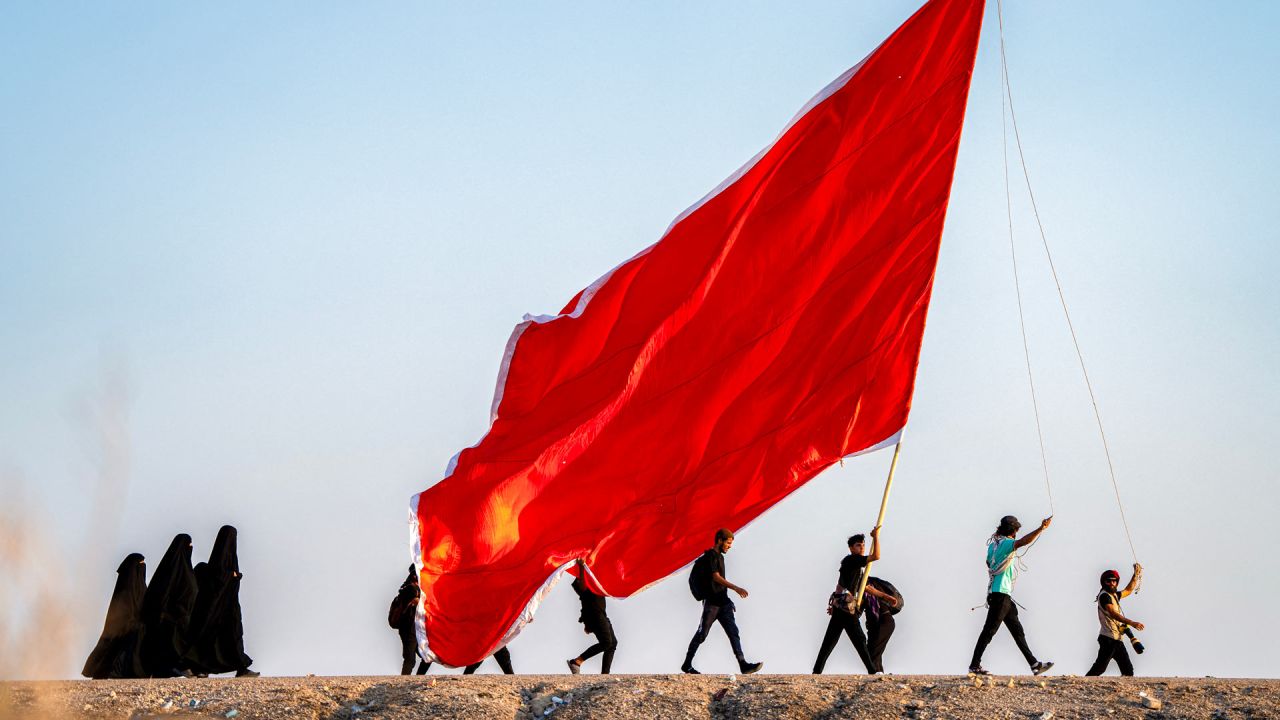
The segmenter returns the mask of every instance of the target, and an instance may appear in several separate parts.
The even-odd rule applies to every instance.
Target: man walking
[[[572,585],[580,600],[581,606],[580,620],[586,633],[595,635],[597,641],[576,657],[567,661],[570,672],[575,675],[579,674],[584,661],[598,654],[602,654],[601,674],[609,674],[617,644],[612,625],[606,613],[606,598],[593,592],[587,585],[586,580],[587,568],[580,558],[577,562],[577,576]]]
[[[901,595],[891,583],[876,577],[869,577],[866,588],[867,594],[864,601],[867,630],[867,646],[872,666],[869,670],[872,674],[884,674],[883,655],[888,643],[896,628],[895,614],[901,609]]]
[[[1051,523],[1052,518],[1045,518],[1037,529],[1016,540],[1014,539],[1021,525],[1015,516],[1006,516],[1001,519],[995,534],[989,539],[986,559],[990,581],[987,599],[988,614],[976,644],[968,672],[980,675],[991,674],[981,667],[981,657],[1002,622],[1006,626],[1033,673],[1038,676],[1054,666],[1052,662],[1039,662],[1028,647],[1022,626],[1018,618],[1017,607],[1010,594],[1014,585],[1015,573],[1016,551],[1034,542]]]
[[[703,602],[699,626],[689,645],[686,656],[681,668],[684,673],[699,674],[692,664],[697,649],[707,637],[713,624],[719,622],[728,637],[742,675],[758,672],[763,666],[762,662],[748,662],[742,649],[737,625],[734,616],[735,606],[728,596],[728,590],[732,590],[745,600],[749,592],[725,579],[726,574],[724,555],[733,545],[734,535],[730,530],[722,528],[715,533],[715,546],[707,550],[695,563],[692,572],[691,585],[696,583],[707,586],[707,594]]]
[[[420,659],[417,652],[417,643],[415,621],[416,608],[420,594],[416,568],[410,564],[408,573],[389,609],[388,622],[398,632],[402,645],[402,675],[409,675],[414,669],[414,663],[418,663],[417,674],[421,675],[426,673],[430,663]]]
[[[1101,590],[1097,597],[1100,632],[1098,637],[1099,651],[1096,659],[1086,676],[1098,676],[1105,672],[1110,662],[1114,658],[1123,676],[1131,676],[1135,673],[1122,637],[1129,625],[1141,631],[1145,629],[1143,623],[1124,617],[1119,600],[1132,594],[1141,576],[1141,564],[1134,563],[1134,572],[1129,582],[1122,590],[1118,589],[1120,574],[1115,570],[1108,570],[1100,576]]]
[[[854,599],[853,595],[868,564],[880,558],[879,526],[870,532],[874,544],[871,555],[865,554],[865,535],[856,534],[848,538],[849,553],[840,563],[838,581],[829,601],[827,611],[831,616],[815,662],[813,674],[821,674],[830,655],[837,643],[842,631],[848,636],[869,675],[878,672],[878,660],[870,655],[867,639],[852,606]],[[864,607],[871,601],[893,604],[894,598],[882,592],[868,581],[865,591]],[[883,637],[885,645],[889,635],[892,631],[890,627]],[[884,647],[883,643],[878,647],[881,654]],[[874,630],[878,632],[882,629],[878,624]]]

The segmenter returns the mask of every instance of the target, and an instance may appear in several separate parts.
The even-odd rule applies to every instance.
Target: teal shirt
[[[995,569],[1010,555],[1014,552],[1014,538],[1002,538],[996,542],[990,543],[987,550],[987,565],[989,569]],[[991,578],[989,592],[998,592],[1010,595],[1013,587],[1014,567],[1015,562],[1010,562],[1003,571]]]

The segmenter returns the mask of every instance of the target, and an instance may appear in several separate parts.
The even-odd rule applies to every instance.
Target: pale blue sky
[[[9,4],[0,8],[0,472],[10,502],[20,482],[64,557],[82,557],[68,601],[80,623],[62,675],[74,675],[98,634],[118,559],[136,549],[155,563],[175,532],[192,532],[202,558],[223,521],[240,527],[247,649],[267,674],[394,672],[399,643],[382,618],[407,564],[407,497],[438,479],[450,455],[483,435],[502,347],[521,314],[552,312],[592,279],[657,239],[672,218],[767,144],[811,95],[872,49],[919,5],[915,0],[835,3],[653,3],[605,9],[562,4]],[[1147,582],[1125,609],[1150,624],[1140,674],[1277,675],[1279,564],[1271,550],[1280,463],[1272,454],[1280,393],[1278,144],[1280,8],[1271,3],[1013,3],[1005,9],[1010,71],[1038,201],[1097,390]],[[981,621],[983,542],[1001,514],[1016,513],[1029,525],[1047,509],[1018,336],[1001,182],[998,54],[994,2],[988,6],[914,405],[879,569],[909,596],[885,664],[894,672],[962,672]],[[1089,406],[1022,193],[1017,195],[1018,245],[1059,518],[1016,588],[1033,648],[1065,672],[1083,673],[1096,647],[1092,597],[1100,570],[1129,563]],[[729,576],[754,591],[739,607],[745,646],[773,672],[807,672],[826,622],[822,609],[847,535],[871,525],[889,457],[884,452],[829,471],[741,534],[729,559]],[[678,578],[613,607],[620,673],[675,671],[697,610]],[[560,587],[511,651],[521,672],[556,672],[585,645],[570,589]],[[96,436],[105,429],[128,439],[119,531],[90,517],[101,471]],[[93,417],[114,382],[127,387],[124,420],[107,425]],[[986,662],[996,672],[1022,668],[1010,641],[999,635]],[[727,644],[715,635],[698,657],[705,671],[729,669]],[[852,671],[852,651],[841,645],[828,671]]]

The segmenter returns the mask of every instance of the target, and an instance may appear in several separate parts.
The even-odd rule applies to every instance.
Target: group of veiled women
[[[81,674],[91,678],[156,678],[236,672],[237,678],[259,674],[249,669],[253,661],[245,654],[239,592],[241,579],[236,550],[237,530],[230,525],[220,528],[208,560],[191,567],[192,541],[188,534],[176,535],[147,584],[145,557],[137,552],[127,556],[117,570],[118,575],[101,637],[86,662]]]

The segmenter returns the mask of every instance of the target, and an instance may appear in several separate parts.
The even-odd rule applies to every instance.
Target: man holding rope
[[[1039,675],[1052,668],[1053,662],[1041,662],[1037,660],[1027,644],[1022,626],[1018,618],[1017,607],[1011,596],[1016,571],[1015,564],[1018,558],[1016,551],[1033,543],[1051,523],[1052,518],[1045,518],[1037,529],[1016,540],[1014,539],[1021,525],[1015,516],[1005,516],[1000,521],[998,528],[988,542],[986,561],[990,580],[987,601],[988,614],[976,644],[968,672],[979,675],[991,674],[981,666],[981,657],[1002,622],[1007,627],[1034,675]]]

